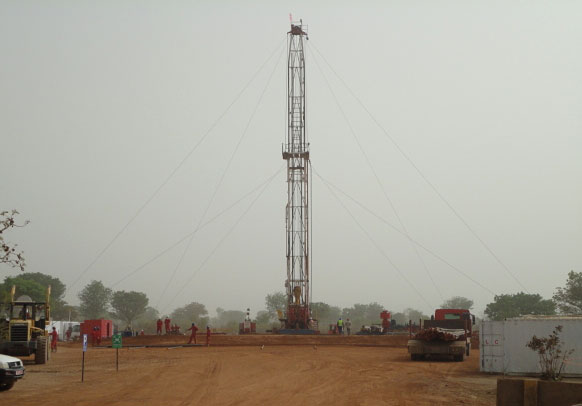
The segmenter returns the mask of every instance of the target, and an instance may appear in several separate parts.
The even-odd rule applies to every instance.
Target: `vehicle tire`
[[[416,354],[411,354],[411,360],[413,361],[417,361],[418,359],[418,355]]]
[[[455,354],[453,358],[455,362],[462,362],[464,359],[464,353],[462,354],[456,355]]]
[[[0,382],[0,391],[6,391],[10,389],[14,386],[15,381],[9,381],[7,382]]]
[[[47,337],[43,336],[37,338],[37,346],[35,354],[35,364],[44,364],[47,362],[48,358],[48,346]]]

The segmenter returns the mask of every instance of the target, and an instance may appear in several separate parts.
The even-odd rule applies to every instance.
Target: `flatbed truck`
[[[443,311],[448,309],[438,309],[430,320],[426,320],[422,321],[421,330],[412,338],[408,341],[407,346],[412,361],[421,360],[426,358],[445,357],[452,357],[454,361],[463,361],[465,356],[470,356],[472,325],[474,322],[474,317],[466,310],[452,309],[457,317],[444,317],[447,313]]]

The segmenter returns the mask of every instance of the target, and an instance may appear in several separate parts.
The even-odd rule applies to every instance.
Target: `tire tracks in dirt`
[[[214,382],[213,381],[219,378],[222,367],[222,361],[210,360],[206,367],[203,375],[186,397],[186,398],[181,401],[178,406],[187,406],[193,404],[213,404],[215,391],[219,385]]]
[[[86,371],[85,383],[80,382],[80,348],[65,348],[46,366],[29,365],[25,379],[1,397],[5,404],[58,406],[72,404],[79,406],[130,406],[245,405],[275,404],[286,405],[366,405],[430,406],[468,403],[477,406],[494,406],[496,377],[479,373],[478,352],[474,352],[465,362],[411,362],[404,348],[366,348],[351,346],[319,346],[311,348],[302,345],[296,346],[266,345],[262,350],[260,346],[165,349],[142,349],[120,353],[120,371],[115,372],[115,354],[111,351],[96,351],[89,355],[89,367]]]

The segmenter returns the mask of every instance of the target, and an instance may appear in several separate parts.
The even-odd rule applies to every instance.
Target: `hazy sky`
[[[282,289],[286,277],[284,220],[286,188],[281,149],[286,129],[286,34],[289,29],[289,12],[309,26],[307,61],[307,118],[312,164],[318,174],[395,227],[402,228],[386,197],[390,198],[410,237],[461,270],[468,278],[419,248],[433,283],[408,240],[342,194],[334,196],[318,176],[313,177],[313,300],[341,306],[377,301],[393,311],[414,307],[429,313],[445,299],[456,294],[474,299],[478,315],[496,294],[517,292],[523,289],[462,224],[351,95],[352,91],[418,168],[528,290],[547,297],[564,284],[569,270],[582,271],[582,23],[581,1],[381,1],[373,2],[173,1],[0,1],[0,209],[18,209],[31,224],[6,236],[25,250],[29,271],[49,273],[71,286],[162,184],[163,188],[67,293],[68,301],[77,304],[77,291],[94,278],[115,289],[144,291],[162,313],[195,300],[205,304],[213,314],[215,307],[261,310],[267,293]],[[141,269],[137,269],[278,173],[260,196],[258,190],[199,230],[172,278],[188,239]],[[167,183],[163,183],[199,141],[203,140]],[[19,273],[1,265],[0,277]]]

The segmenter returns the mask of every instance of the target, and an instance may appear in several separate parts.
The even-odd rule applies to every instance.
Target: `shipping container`
[[[81,325],[81,334],[88,334],[89,339],[90,341],[95,327],[99,328],[101,338],[109,338],[114,334],[113,328],[113,324],[111,320],[101,319],[95,320],[85,320]]]
[[[582,316],[528,316],[520,318],[507,319],[503,321],[483,321],[480,330],[480,369],[484,372],[501,373],[509,375],[535,375],[540,374],[539,357],[537,353],[526,346],[534,335],[540,338],[549,336],[557,325],[561,325],[563,329],[559,335],[562,345],[562,351],[573,349],[573,354],[565,361],[563,373],[564,376],[578,377],[582,376]]]

